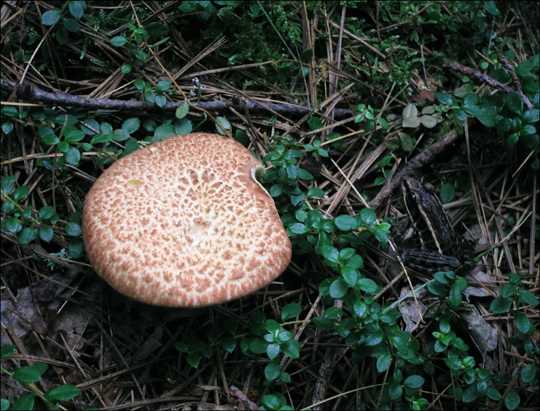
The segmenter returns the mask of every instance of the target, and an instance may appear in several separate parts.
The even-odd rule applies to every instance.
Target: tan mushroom
[[[172,137],[139,150],[115,162],[98,179],[86,197],[83,214],[83,240],[91,263],[96,272],[115,289],[127,296],[146,303],[163,306],[196,307],[220,303],[240,297],[266,286],[284,271],[291,259],[291,244],[270,196],[254,177],[264,167],[245,147],[233,140],[216,134],[196,133]]]

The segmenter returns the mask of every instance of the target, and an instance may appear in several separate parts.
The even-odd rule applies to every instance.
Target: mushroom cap
[[[232,139],[215,134],[196,133],[188,135],[177,135],[134,152],[112,164],[97,180],[86,197],[83,212],[83,239],[89,259],[97,274],[122,294],[146,303],[160,306],[197,307],[221,303],[238,298],[266,286],[284,271],[291,259],[291,243],[282,224],[272,199],[263,187],[252,177],[254,169],[263,169],[261,163],[244,147]]]

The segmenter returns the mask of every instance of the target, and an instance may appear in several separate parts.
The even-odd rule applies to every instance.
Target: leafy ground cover
[[[1,152],[2,238],[2,409],[230,409],[236,406],[246,409],[537,409],[539,369],[538,323],[539,257],[538,190],[539,104],[538,3],[481,1],[401,2],[274,2],[212,1],[170,2],[6,2],[2,6]],[[278,280],[265,289],[237,301],[198,310],[168,309],[143,305],[119,295],[96,276],[85,257],[80,221],[85,195],[101,172],[117,159],[153,142],[196,131],[219,133],[240,141],[268,166],[264,184],[275,201],[294,248],[292,264]],[[395,248],[400,249],[410,226],[398,186],[405,175],[433,184],[456,230],[475,243],[473,271],[418,273],[401,266]]]

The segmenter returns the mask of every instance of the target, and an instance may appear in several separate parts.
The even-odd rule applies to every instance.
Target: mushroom
[[[131,298],[153,305],[183,307],[198,307],[221,303],[244,296],[267,285],[284,271],[291,259],[291,244],[270,195],[256,179],[264,170],[263,165],[247,149],[232,139],[215,134],[197,133],[170,137],[119,159],[98,178],[86,197],[83,212],[83,239],[89,259],[97,274],[118,291]]]

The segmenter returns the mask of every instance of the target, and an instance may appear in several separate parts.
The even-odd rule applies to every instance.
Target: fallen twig
[[[445,60],[443,63],[443,67],[447,67],[459,72],[469,77],[480,81],[507,93],[514,91],[520,95],[527,109],[531,109],[534,107],[528,98],[522,92],[520,86],[515,90],[508,86],[476,70],[451,61]],[[509,73],[515,82],[518,81],[513,68],[503,56],[499,55],[498,57],[502,64]],[[510,70],[509,67],[512,67]]]
[[[229,388],[231,394],[237,398],[240,402],[250,410],[254,410],[256,411],[261,409],[255,404],[255,403],[248,399],[248,398],[241,390],[236,387],[231,385]]]
[[[57,94],[44,91],[30,83],[24,82],[17,87],[15,97],[29,101],[61,106],[82,107],[97,110],[114,110],[130,112],[154,112],[175,110],[185,101],[170,102],[161,108],[153,103],[147,102],[120,100],[85,98],[62,92]],[[304,116],[309,113],[310,109],[289,104],[259,103],[248,100],[242,101],[239,97],[228,100],[201,102],[196,107],[210,111],[225,112],[230,108],[243,111],[246,106],[249,111],[256,113],[261,112],[267,113],[271,111],[285,116],[296,117]],[[354,111],[347,109],[334,109],[334,118],[341,118],[354,115]],[[11,92],[15,87],[15,83],[1,78],[0,83],[0,88]]]

